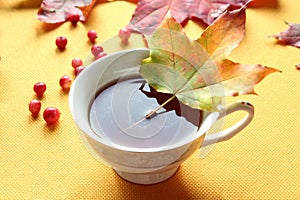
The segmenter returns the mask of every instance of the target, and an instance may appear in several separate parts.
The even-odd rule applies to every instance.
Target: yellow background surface
[[[287,29],[284,20],[291,22],[300,22],[300,0],[289,1],[283,0],[254,1],[254,6],[247,8],[246,37],[239,47],[235,49],[229,58],[237,62],[254,64],[258,63],[279,69],[283,72],[272,74],[254,88],[259,96],[241,96],[228,99],[228,103],[241,99],[250,101],[255,107],[255,117],[251,124],[231,140],[214,145],[206,156],[201,156],[201,151],[197,152],[181,166],[179,170],[171,179],[159,184],[147,186],[138,185],[127,182],[114,173],[112,169],[94,159],[83,146],[78,135],[78,131],[69,111],[67,93],[62,92],[58,83],[60,76],[73,74],[71,59],[78,56],[84,60],[89,54],[91,46],[86,36],[88,30],[95,29],[99,36],[96,42],[100,43],[116,35],[120,29],[128,23],[137,3],[121,1],[98,3],[93,9],[86,23],[78,23],[76,28],[69,22],[56,26],[46,26],[35,17],[41,1],[0,1],[0,172],[0,199],[204,199],[300,199],[300,71],[295,69],[295,64],[300,64],[300,49],[279,44],[269,36]],[[34,120],[28,110],[28,103],[36,97],[32,88],[37,81],[44,81],[47,85],[47,90],[42,100],[42,110],[49,106],[54,106],[60,109],[62,114],[59,123],[54,127],[46,126],[41,114]],[[196,39],[203,30],[197,23],[190,21],[186,26],[187,34]],[[61,35],[67,36],[69,42],[65,51],[61,52],[56,49],[55,38]],[[225,122],[225,126],[234,122],[236,117],[228,117]]]

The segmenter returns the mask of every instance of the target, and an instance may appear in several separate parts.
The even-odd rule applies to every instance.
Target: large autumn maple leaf
[[[150,50],[150,57],[143,60],[140,70],[142,77],[157,91],[174,95],[170,98],[176,98],[183,103],[193,108],[204,110],[218,110],[218,106],[221,98],[225,96],[236,96],[240,94],[255,94],[253,87],[268,75],[279,70],[257,64],[241,64],[226,59],[233,49],[237,47],[244,37],[245,31],[245,6],[239,10],[224,13],[211,25],[207,28],[197,40],[191,40],[184,32],[182,27],[174,18],[170,17],[166,18],[152,35],[146,36]]]
[[[128,29],[144,34],[149,34],[153,32],[163,20],[167,14],[169,12],[172,17],[179,23],[181,23],[188,19],[190,19],[194,17],[202,20],[208,25],[212,23],[223,13],[227,10],[231,10],[239,8],[247,4],[250,0],[139,0],[137,7],[132,17],[130,22],[127,26]]]

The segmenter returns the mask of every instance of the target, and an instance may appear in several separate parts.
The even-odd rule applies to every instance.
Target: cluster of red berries
[[[91,53],[94,55],[95,59],[98,59],[103,57],[107,55],[104,51],[102,46],[97,44],[94,44],[91,49]],[[58,49],[62,51],[65,49],[68,42],[66,37],[62,36],[60,36],[56,38],[55,42]],[[72,61],[72,65],[75,70],[75,76],[83,70],[82,64],[82,60],[78,58],[74,58]],[[94,30],[89,30],[87,34],[87,36],[91,43],[95,43],[95,42],[98,37],[97,32]]]
[[[53,107],[48,107],[44,110],[43,115],[43,117],[45,121],[46,121],[48,125],[54,124],[59,120],[60,116],[60,112],[57,108]],[[38,115],[41,109],[41,103],[39,100],[33,99],[29,104],[29,110],[35,118]],[[41,98],[46,90],[46,84],[43,82],[38,82],[34,85],[33,89],[36,94],[38,98]]]
[[[43,117],[47,124],[49,125],[57,123],[60,117],[61,113],[57,108],[53,107],[47,107],[43,113]],[[86,68],[83,66],[83,61],[79,58],[73,58],[71,64],[74,70],[75,78]],[[29,110],[35,118],[38,115],[41,109],[41,101],[34,99],[29,104]],[[102,45],[94,44],[91,48],[91,52],[94,56],[96,60],[107,55],[104,51]],[[59,83],[61,87],[64,91],[68,91],[71,87],[72,81],[71,76],[65,75],[60,78]],[[33,89],[36,94],[38,98],[41,98],[46,90],[46,84],[43,82],[38,82],[34,85]],[[57,48],[62,51],[65,49],[68,42],[67,38],[63,36],[58,36],[55,41]],[[131,34],[130,30],[124,28],[119,31],[119,37],[122,42],[128,42]],[[96,30],[88,30],[87,36],[91,43],[95,43],[98,36]],[[79,20],[79,16],[73,16],[68,19],[75,25]]]
[[[43,115],[43,117],[47,124],[49,125],[57,123],[61,115],[60,110],[54,107],[48,107],[44,110]],[[29,104],[29,110],[32,114],[33,117],[37,117],[41,109],[42,104],[40,100],[36,99],[33,99]],[[85,68],[83,65],[83,61],[79,58],[76,58],[72,59],[71,64],[74,69],[74,72],[76,78]],[[63,75],[59,80],[59,84],[64,91],[68,91],[71,87],[72,81],[71,77],[67,75]],[[34,84],[33,89],[39,99],[42,97],[45,92],[47,88],[45,83],[43,82],[38,82]],[[58,36],[55,41],[57,48],[61,51],[65,49],[68,42],[67,38],[63,36]],[[104,56],[103,48],[99,45],[94,45],[92,48],[92,52],[95,56],[97,51],[97,55],[101,53],[102,56]],[[87,34],[88,37],[91,42],[94,43],[97,37],[97,32],[93,30],[89,30]]]
[[[60,36],[56,38],[55,43],[59,50],[61,50],[61,51],[65,49],[68,42],[67,38],[64,36]],[[95,42],[98,37],[97,32],[94,30],[89,30],[87,34],[87,36],[91,43],[95,43]]]
[[[49,125],[57,123],[60,117],[60,112],[57,108],[53,107],[48,107],[44,110],[43,114],[43,118],[47,123]],[[37,117],[41,109],[41,101],[34,99],[29,104],[29,111],[32,113],[33,117]],[[63,91],[69,91],[70,87],[71,87],[72,81],[71,77],[67,75],[63,75],[59,80],[59,84],[61,87]],[[38,82],[34,84],[33,89],[36,94],[38,98],[41,98],[45,92],[47,88],[46,84],[43,82]],[[76,58],[72,60],[72,65],[73,67],[77,66],[75,70],[75,76],[77,76],[84,68],[82,65],[82,60],[77,58]]]
[[[45,121],[46,121],[48,125],[54,124],[59,120],[61,112],[56,108],[54,107],[48,107],[44,110],[43,115],[43,117]],[[41,109],[41,101],[36,99],[33,99],[29,104],[29,111],[32,113],[33,117],[37,117]],[[47,88],[46,84],[43,82],[38,82],[34,84],[33,89],[36,94],[38,98],[41,98],[45,92]],[[72,82],[71,76],[65,75],[60,78],[59,83],[62,89],[65,91],[69,90],[71,86]]]

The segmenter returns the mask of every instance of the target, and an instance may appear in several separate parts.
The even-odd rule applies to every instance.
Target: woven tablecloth
[[[300,49],[280,44],[270,36],[286,29],[285,20],[289,22],[300,22],[300,1],[272,0],[255,0],[247,10],[246,36],[240,46],[228,57],[235,62],[254,64],[258,63],[279,69],[283,72],[272,74],[254,88],[258,94],[228,98],[228,103],[238,100],[249,100],[255,107],[255,116],[251,124],[229,141],[219,143],[210,148],[208,152],[198,151],[184,163],[173,177],[164,182],[153,185],[139,185],[130,183],[122,179],[109,167],[93,158],[82,144],[75,124],[69,111],[68,94],[63,92],[58,84],[60,76],[69,75],[74,78],[71,61],[75,56],[84,59],[90,54],[91,45],[86,36],[88,30],[93,29],[98,32],[98,44],[116,35],[120,29],[128,23],[136,6],[136,2],[121,1],[101,2],[95,5],[87,21],[74,26],[69,22],[58,25],[47,26],[35,18],[41,1],[10,0],[12,1],[0,1],[0,127],[0,199],[205,199],[300,199],[300,71],[295,69],[295,65],[300,63]],[[28,103],[36,97],[32,89],[34,84],[39,81],[47,83],[47,90],[42,99],[42,109],[51,106],[59,108],[62,114],[58,124],[54,126],[46,126],[41,113],[37,118],[33,118],[28,110]],[[191,38],[198,38],[204,29],[196,22],[189,21],[185,27],[186,31]],[[55,46],[55,38],[61,35],[68,37],[67,49],[61,53]],[[239,116],[227,116],[224,126],[230,125]]]

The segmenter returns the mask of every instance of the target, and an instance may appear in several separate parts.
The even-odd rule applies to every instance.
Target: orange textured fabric
[[[287,29],[284,20],[291,22],[300,22],[299,10],[300,1],[270,0],[255,0],[247,10],[246,37],[239,47],[230,55],[230,59],[242,63],[258,63],[279,69],[283,73],[276,73],[269,76],[255,88],[259,96],[241,96],[228,99],[227,103],[241,99],[250,101],[255,107],[255,117],[251,124],[231,140],[217,144],[210,148],[208,154],[200,150],[184,163],[173,177],[163,183],[145,186],[133,184],[123,180],[109,167],[97,161],[90,155],[82,144],[68,106],[68,93],[64,93],[59,87],[59,78],[64,75],[73,75],[71,64],[72,58],[77,57],[84,59],[89,55],[91,46],[86,36],[88,29],[95,29],[99,36],[96,42],[100,43],[116,35],[120,29],[128,23],[137,3],[124,1],[100,2],[95,5],[86,23],[78,23],[75,28],[70,22],[59,25],[47,26],[36,19],[36,15],[40,1],[13,0],[0,2],[0,120],[0,199],[300,199],[300,71],[295,69],[295,64],[300,64],[300,49],[279,44],[269,36]],[[49,127],[45,123],[41,114],[34,120],[28,110],[28,103],[35,98],[33,83],[43,80],[47,85],[47,90],[42,99],[42,110],[49,106],[59,107],[62,114],[58,125]],[[203,30],[197,23],[190,21],[186,26],[186,30],[191,37],[197,38]],[[68,44],[65,52],[60,52],[55,45],[55,38],[61,35],[68,37]],[[227,116],[224,126],[230,125],[239,116]]]

